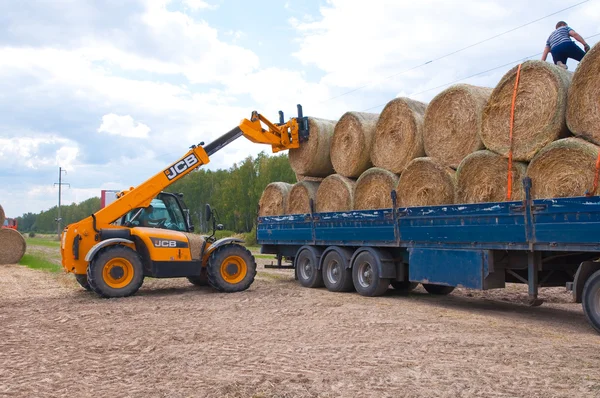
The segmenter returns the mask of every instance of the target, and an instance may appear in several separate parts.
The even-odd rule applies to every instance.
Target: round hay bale
[[[354,209],[354,192],[356,184],[355,180],[336,174],[334,174],[324,179],[321,183],[318,189],[316,199],[316,212],[322,212],[347,211]]]
[[[259,216],[273,216],[286,214],[287,210],[287,199],[292,186],[291,184],[280,182],[275,182],[268,185],[263,192],[259,201]]]
[[[567,98],[567,94],[571,76],[568,72],[557,66],[543,61],[528,61],[522,64],[520,81],[516,99],[513,136],[513,159],[519,161],[530,161],[538,151],[551,142],[568,134],[565,118]],[[517,68],[516,66],[507,73],[493,91],[486,106],[483,110],[480,137],[486,148],[507,157],[509,150],[509,130],[511,107]]]
[[[0,264],[15,264],[19,262],[25,253],[26,249],[26,242],[23,236],[18,231],[11,229],[0,229]]]
[[[298,149],[289,149],[289,158],[290,166],[297,175],[301,175],[315,177],[325,177],[334,173],[330,155],[330,147],[335,125],[335,121],[315,118],[308,118],[309,128],[309,137],[308,141],[302,143]]]
[[[507,197],[508,173],[508,160],[502,156],[487,150],[482,150],[473,153],[465,158],[460,164],[456,172],[457,190],[456,203],[470,203],[499,202],[506,201]],[[524,191],[522,181],[525,176],[527,165],[521,162],[513,162],[513,179],[512,200],[516,201],[524,199]]]
[[[371,168],[362,174],[356,182],[354,200],[354,210],[361,210],[380,209],[387,208],[392,208],[391,192],[397,187],[399,179],[397,175],[387,170],[380,168]]]
[[[370,158],[372,143],[379,114],[355,112],[347,112],[340,119],[335,126],[330,149],[331,162],[336,173],[346,177],[355,178],[359,177],[362,173],[372,166]]]
[[[311,213],[310,204],[311,199],[316,203],[316,196],[320,183],[312,181],[303,181],[294,185],[289,192],[287,202],[287,210],[286,214],[304,214]]]
[[[0,204],[0,229],[3,226],[6,218],[4,210],[2,206]]]
[[[579,64],[572,78],[568,93],[566,120],[569,128],[572,133],[600,145],[600,78],[600,45],[596,44],[585,56]]]
[[[405,98],[396,98],[387,104],[380,115],[376,128],[371,154],[371,160],[374,166],[385,169],[397,174],[401,173],[410,161],[425,154],[423,146],[423,122],[425,110],[427,105],[421,102]]]
[[[423,206],[451,204],[455,203],[456,184],[455,171],[451,168],[432,158],[428,157],[423,157],[412,160],[400,177],[398,185],[396,190],[398,195],[398,205],[401,207]]]
[[[532,179],[532,195],[533,199],[544,198],[584,196],[587,191],[592,191],[595,173],[599,147],[582,139],[572,137],[556,141],[543,148],[534,158],[527,168],[527,175]]]
[[[325,178],[321,177],[313,177],[302,175],[296,173],[295,175],[296,179],[297,182],[306,181],[321,182]]]
[[[424,118],[423,132],[424,150],[426,155],[437,159],[444,164],[456,169],[461,161],[471,153],[484,148],[479,135],[479,130],[482,112],[492,92],[492,88],[479,87],[466,84],[459,84],[450,87],[439,94],[429,103]]]

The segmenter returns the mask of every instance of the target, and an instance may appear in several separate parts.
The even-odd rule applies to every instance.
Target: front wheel
[[[218,248],[212,253],[208,262],[207,269],[208,282],[212,287],[221,292],[225,292],[229,293],[238,292],[248,289],[253,282],[256,274],[256,263],[251,253],[245,247],[235,244],[229,244]]]
[[[584,313],[590,324],[596,331],[600,333],[600,270],[592,274],[586,282],[584,286],[582,300],[582,305]]]
[[[107,247],[94,258],[88,267],[87,274],[88,283],[92,290],[102,297],[111,298],[131,296],[137,292],[143,283],[144,277],[143,266],[140,257],[135,251],[128,247],[119,245]]]
[[[75,278],[79,285],[87,291],[91,291],[92,290],[88,282],[86,274],[75,274]]]

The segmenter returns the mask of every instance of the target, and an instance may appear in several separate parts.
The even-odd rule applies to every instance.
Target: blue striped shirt
[[[567,26],[561,26],[552,33],[549,37],[547,41],[546,45],[552,49],[558,45],[563,43],[572,41],[569,34],[573,30]]]

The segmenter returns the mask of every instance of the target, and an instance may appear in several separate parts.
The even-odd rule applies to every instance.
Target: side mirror
[[[220,231],[223,230],[224,230],[224,226],[222,224],[218,224],[216,227],[216,229]]]
[[[209,204],[206,204],[205,209],[205,214],[206,220],[207,222],[211,220],[212,214],[212,210]]]

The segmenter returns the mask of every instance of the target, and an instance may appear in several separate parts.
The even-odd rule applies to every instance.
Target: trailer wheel
[[[451,293],[455,288],[456,287],[450,286],[431,284],[423,284],[423,286],[428,293],[434,295],[447,295]]]
[[[243,246],[236,244],[228,244],[218,248],[211,254],[207,268],[208,281],[212,287],[221,292],[231,293],[238,292],[248,289],[253,282],[256,274],[256,263],[254,258],[250,252]]]
[[[352,275],[352,271],[348,266],[348,261],[342,257],[338,251],[332,250],[327,253],[322,262],[322,271],[323,281],[327,289],[333,292],[345,292],[352,291],[354,288]]]
[[[128,247],[119,245],[104,248],[92,261],[88,266],[87,275],[87,279],[90,286],[93,291],[102,297],[107,298],[111,298],[131,296],[137,292],[143,283],[144,277],[143,266],[140,257],[135,251]]]
[[[321,272],[318,268],[318,261],[317,254],[319,254],[316,248],[310,247],[301,248],[295,259],[296,274],[302,286],[310,288],[324,287],[323,277]]]
[[[412,291],[418,286],[418,282],[402,281],[391,281],[391,285],[394,289],[395,290],[402,293],[408,293]]]
[[[75,278],[79,285],[87,291],[91,291],[91,288],[88,282],[87,275],[85,274],[75,274]]]
[[[583,292],[582,303],[583,310],[586,317],[593,328],[600,333],[600,270],[597,271],[589,277],[584,286]]]
[[[201,272],[200,276],[193,276],[187,277],[188,281],[194,285],[197,286],[209,286],[208,278],[207,273],[206,267],[203,267],[201,271]]]
[[[383,295],[387,290],[390,283],[390,278],[381,278],[378,266],[378,261],[370,251],[363,251],[355,257],[352,266],[352,272],[354,285],[357,291],[361,295],[371,297]]]

